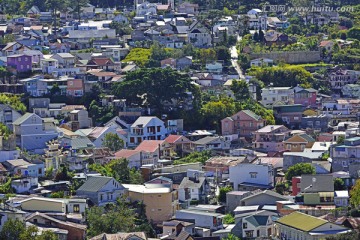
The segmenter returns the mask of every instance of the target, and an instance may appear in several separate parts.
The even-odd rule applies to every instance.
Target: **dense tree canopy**
[[[300,176],[303,174],[315,174],[315,168],[309,163],[298,163],[288,168],[287,173],[286,171],[285,177],[287,180],[291,180],[293,178],[291,177]]]
[[[117,151],[124,147],[124,141],[115,133],[107,133],[104,138],[102,146],[107,147],[112,151]]]
[[[127,75],[125,80],[115,85],[113,91],[117,97],[124,98],[130,103],[136,104],[140,106],[148,106],[159,111],[164,111],[164,104],[176,101],[180,106],[183,100],[188,96],[186,92],[196,93],[196,86],[191,83],[191,80],[188,75],[182,74],[169,68],[161,69],[163,68],[154,68],[150,69],[142,69],[132,72]]]

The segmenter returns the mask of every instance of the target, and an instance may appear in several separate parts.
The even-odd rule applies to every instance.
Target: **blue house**
[[[25,91],[29,93],[30,95],[34,97],[38,97],[42,96],[48,92],[47,83],[46,81],[42,81],[44,80],[42,76],[38,75],[30,78],[20,80],[21,84],[22,82],[25,88]]]
[[[40,154],[44,153],[44,149],[47,147],[46,144],[49,141],[58,137],[58,134],[54,122],[49,119],[43,119],[34,113],[27,113],[13,122],[13,131],[16,136],[17,147],[18,145],[22,149]]]

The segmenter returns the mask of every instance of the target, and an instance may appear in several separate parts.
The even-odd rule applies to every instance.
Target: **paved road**
[[[234,67],[238,74],[240,78],[241,79],[245,78],[245,77],[238,63],[237,62],[238,58],[238,54],[237,51],[236,46],[232,46],[231,48],[230,46],[231,60],[232,66]],[[241,39],[240,35],[239,37],[238,35],[238,41],[242,40]]]

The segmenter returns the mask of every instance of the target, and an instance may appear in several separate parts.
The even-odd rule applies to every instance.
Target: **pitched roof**
[[[254,215],[252,216],[247,217],[243,220],[245,220],[249,222],[254,226],[256,227],[261,226],[265,226],[267,225],[267,221],[269,217],[269,216]]]
[[[153,152],[154,152],[159,148],[159,144],[160,145],[165,141],[161,140],[144,140],[144,141],[140,143],[140,145],[134,150],[138,151]]]
[[[202,138],[194,142],[195,144],[204,145],[208,144],[216,140],[220,139],[220,137],[207,136],[207,137]]]
[[[203,184],[205,180],[205,177],[199,177],[199,180],[197,182],[192,180],[192,179],[187,178],[189,177],[184,177],[179,186],[179,188],[200,188]]]
[[[128,233],[118,232],[120,233],[111,234],[103,233],[99,235],[89,239],[92,240],[126,240],[134,236],[142,239],[146,240],[147,238],[144,232],[134,232]]]
[[[164,140],[169,143],[174,143],[176,142],[183,137],[184,138],[185,138],[186,142],[190,141],[189,142],[191,141],[187,139],[187,138],[181,135],[170,135]]]
[[[112,177],[98,176],[90,176],[86,181],[78,190],[79,191],[93,192],[97,192],[103,187],[110,181],[114,179]]]
[[[33,218],[37,216],[41,216],[42,217],[53,222],[54,222],[71,227],[83,230],[86,230],[86,225],[79,224],[67,221],[63,221],[49,216],[43,213],[36,212],[34,213],[33,213],[27,217],[26,216],[26,221],[28,221]]]
[[[250,199],[255,197],[259,195],[265,194],[268,195],[282,199],[286,200],[290,200],[288,198],[273,191],[269,190],[266,190],[259,192],[249,196],[242,199],[242,201]]]
[[[114,154],[116,158],[128,158],[140,152],[141,151],[135,150],[125,149],[121,149],[121,150],[117,152]]]
[[[144,126],[150,123],[150,121],[151,121],[156,119],[161,120],[154,116],[140,116],[132,125],[131,127],[135,127],[139,125],[143,125]]]
[[[249,116],[250,117],[256,120],[260,120],[261,118],[261,117],[250,110],[242,110],[242,112],[243,112]]]
[[[13,122],[13,125],[19,125],[26,121],[27,119],[36,114],[32,113],[25,113],[25,114]]]
[[[301,230],[302,231],[308,232],[327,223],[328,221],[299,212],[294,212],[277,220],[278,223],[283,224],[290,227]]]
[[[88,139],[90,138],[84,137],[75,137],[77,138],[72,138],[71,141],[71,148],[74,149],[80,149],[84,148],[95,147],[95,145]]]

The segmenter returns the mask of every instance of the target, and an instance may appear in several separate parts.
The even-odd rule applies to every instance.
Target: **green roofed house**
[[[331,223],[323,219],[311,216],[303,213],[298,212],[294,212],[277,220],[275,226],[275,234],[278,240],[279,239],[287,240],[290,239],[317,240],[322,239],[338,234],[346,233],[352,230],[345,227]]]

